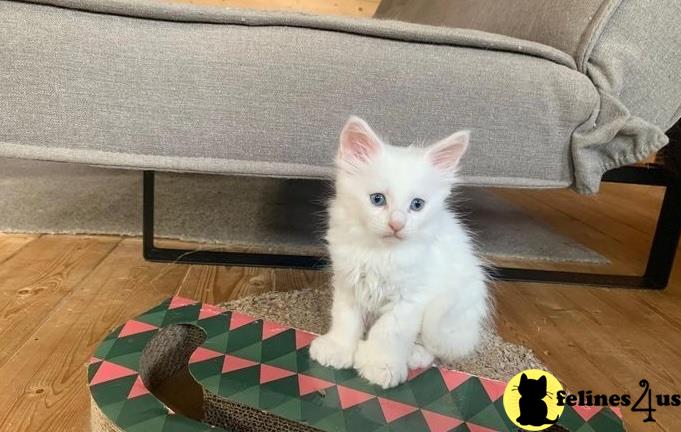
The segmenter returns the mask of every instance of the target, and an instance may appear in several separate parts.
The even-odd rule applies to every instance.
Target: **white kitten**
[[[313,341],[310,350],[311,357],[324,365],[339,368],[355,367],[367,380],[384,388],[393,387],[406,380],[409,368],[419,368],[431,365],[435,357],[446,361],[468,355],[475,347],[490,309],[485,274],[466,231],[445,203],[456,180],[455,170],[468,145],[468,131],[459,132],[427,148],[412,147],[402,148],[384,144],[363,120],[352,116],[342,130],[337,161],[336,197],[330,203],[330,218],[327,236],[333,270],[334,299],[332,309],[332,324],[329,332]]]

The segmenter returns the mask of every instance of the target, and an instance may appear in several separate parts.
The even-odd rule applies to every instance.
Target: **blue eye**
[[[414,198],[416,199],[413,199],[410,205],[410,209],[413,211],[418,211],[422,210],[425,205],[425,201],[419,198]]]
[[[370,195],[370,200],[373,205],[379,207],[383,206],[386,204],[386,200],[384,195],[380,193],[374,193]]]

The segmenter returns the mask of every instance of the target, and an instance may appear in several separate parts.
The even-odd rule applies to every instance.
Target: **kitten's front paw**
[[[346,369],[352,367],[355,347],[344,345],[339,343],[328,334],[316,338],[311,343],[309,352],[312,359],[325,366],[340,369]]]
[[[408,373],[407,363],[406,360],[387,353],[378,346],[365,341],[360,341],[355,354],[355,367],[360,375],[372,383],[380,386],[385,389],[397,386],[406,380]]]

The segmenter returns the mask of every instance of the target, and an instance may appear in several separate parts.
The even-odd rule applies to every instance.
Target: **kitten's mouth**
[[[398,233],[392,233],[383,235],[384,240],[385,239],[388,239],[403,240],[403,237]]]

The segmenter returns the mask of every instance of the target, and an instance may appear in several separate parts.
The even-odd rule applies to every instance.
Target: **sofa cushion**
[[[591,119],[599,104],[598,94],[587,77],[576,71],[569,55],[543,45],[475,31],[431,27],[387,21],[347,19],[183,6],[145,1],[53,1],[48,4],[0,1],[0,38],[5,44],[0,51],[0,90],[0,155],[146,169],[300,177],[330,176],[340,128],[350,114],[359,114],[394,144],[407,145],[417,141],[438,139],[464,127],[473,130],[473,141],[462,170],[463,180],[469,184],[539,187],[568,186],[574,182],[570,144],[573,131]]]
[[[376,13],[377,17],[400,19],[411,22],[478,29],[540,42],[560,49],[574,57],[578,69],[589,76],[597,88],[601,100],[597,111],[589,123],[574,133],[572,149],[578,189],[584,192],[596,192],[601,175],[609,169],[640,161],[669,142],[664,134],[681,116],[681,56],[678,51],[681,46],[681,33],[678,29],[681,6],[679,0],[582,0],[577,2],[558,0],[383,0]]]

